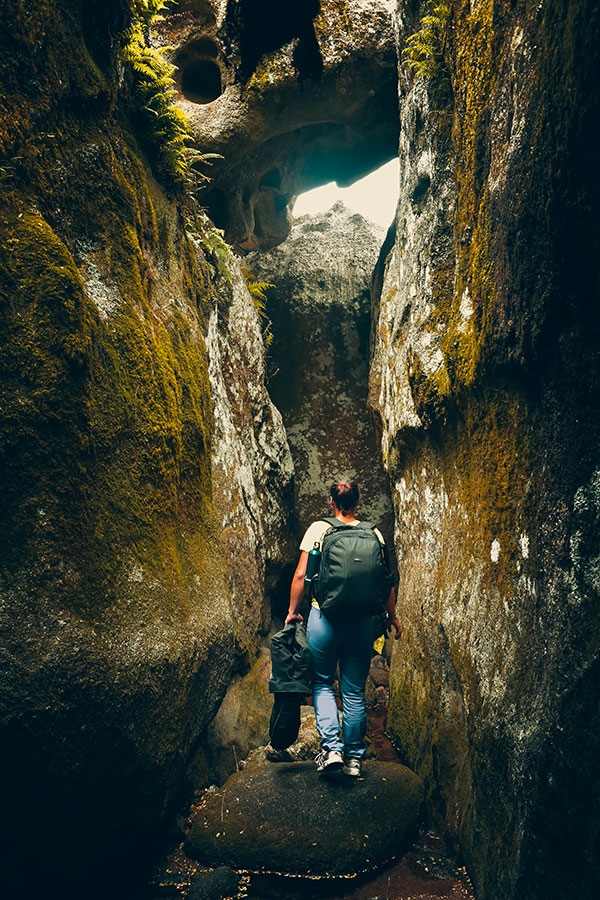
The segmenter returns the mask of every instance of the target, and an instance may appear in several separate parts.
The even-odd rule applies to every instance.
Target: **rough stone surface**
[[[257,649],[257,635],[268,630],[271,615],[268,594],[276,589],[280,573],[292,551],[290,521],[293,499],[293,464],[281,415],[272,403],[266,388],[265,350],[259,316],[237,261],[232,255],[229,262],[231,283],[221,284],[209,318],[207,338],[210,383],[214,414],[212,465],[214,501],[217,512],[224,558],[228,560],[229,592],[234,630],[239,646],[253,655]]]
[[[50,883],[57,877],[65,897],[91,862],[111,857],[111,870],[141,865],[163,823],[183,799],[187,761],[218,707],[243,654],[252,656],[266,627],[265,585],[274,584],[286,541],[286,502],[292,471],[284,430],[264,388],[264,357],[257,312],[234,261],[229,276],[209,273],[219,267],[205,239],[190,238],[181,222],[196,211],[182,196],[177,203],[157,184],[126,124],[126,89],[107,42],[113,6],[47,3],[25,12],[15,5],[2,10],[0,128],[2,197],[0,203],[1,398],[0,453],[0,759],[3,877],[18,879],[34,843],[40,876]],[[35,839],[26,838],[35,809]]]
[[[377,339],[371,376],[371,402],[380,417],[384,463],[392,481],[404,638],[393,650],[388,726],[407,762],[424,778],[431,810],[461,845],[479,899],[595,897],[600,889],[596,864],[600,802],[594,759],[598,758],[598,585],[597,581],[598,385],[598,311],[589,298],[597,295],[599,254],[597,153],[592,134],[600,98],[592,72],[598,58],[598,9],[584,1],[573,18],[558,2],[531,8],[479,4],[466,8],[452,3],[452,25],[447,34],[446,68],[429,81],[401,68],[401,189],[395,245],[377,276],[382,286],[376,321]],[[420,22],[398,6],[399,47]]]
[[[189,891],[186,895],[189,900],[219,900],[237,896],[240,889],[240,877],[229,868],[222,866],[212,870],[197,872],[192,881]]]
[[[250,757],[256,752],[260,754],[268,742],[270,718],[273,705],[273,694],[269,692],[268,685],[271,672],[270,654],[267,648],[263,647],[250,671],[244,675],[238,674],[234,675],[217,713],[207,729],[202,751],[202,765],[200,777],[195,775],[195,785],[199,790],[207,783],[220,785]],[[299,731],[296,741],[288,748],[291,758],[297,760],[314,760],[320,749],[320,740],[316,727],[314,708],[309,704],[300,707],[301,718]],[[380,701],[382,709],[388,709],[388,668],[383,656],[373,656],[366,687],[367,707],[375,707]],[[377,750],[370,742],[370,730],[368,725],[367,744],[367,758],[372,758]]]
[[[291,229],[287,211],[290,201],[304,190],[334,179],[348,184],[395,156],[398,136],[396,59],[391,13],[394,4],[385,0],[324,0],[320,3],[298,3],[284,9],[270,0],[240,3],[181,3],[177,13],[166,18],[161,41],[174,47],[174,61],[179,67],[180,102],[191,118],[199,150],[223,155],[206,170],[213,181],[201,197],[213,220],[226,234],[228,240],[247,249],[269,249],[283,241]],[[202,91],[186,91],[189,73],[201,72],[204,64],[220,79],[221,91],[211,102],[200,102]],[[303,58],[303,46],[308,45],[312,53]]]
[[[345,876],[371,870],[395,858],[408,848],[416,835],[422,798],[422,786],[415,774],[399,764],[370,761],[364,765],[364,777],[357,779],[337,773],[328,777],[317,777],[313,762],[273,764],[256,759],[243,771],[232,776],[220,790],[208,793],[193,822],[185,843],[186,854],[210,866],[226,865],[236,869],[292,875]]]
[[[271,2],[183,0],[159,40],[175,43],[184,106],[192,110],[200,150],[223,152],[208,199],[212,214],[244,248],[271,247],[288,234],[287,204],[297,191],[334,177],[347,182],[393,154],[397,140],[395,52],[388,13],[394,7],[400,70],[402,191],[393,250],[380,270],[370,394],[393,492],[405,635],[391,662],[389,727],[407,761],[425,782],[428,812],[460,846],[480,900],[596,900],[598,893],[598,692],[599,354],[598,7],[594,0],[449,4],[451,15],[441,41],[446,59],[429,80],[414,76],[400,52],[426,8],[381,2],[296,3],[287,18]],[[285,500],[292,474],[279,421],[264,392],[258,323],[239,272],[210,276],[219,263],[182,227],[190,208],[176,205],[155,182],[130,123],[129,82],[115,60],[115,34],[130,22],[127,2],[3,4],[0,43],[1,492],[0,555],[2,853],[2,874],[59,881],[63,897],[80,890],[91,850],[103,858],[107,839],[130,860],[150,846],[154,828],[179,795],[187,760],[215,711],[243,654],[251,656],[267,618],[262,589],[286,554]],[[340,336],[345,350],[357,336],[352,329]]]
[[[363,498],[360,515],[379,524],[391,539],[392,525],[388,483],[378,460],[379,448],[367,402],[371,313],[370,278],[385,236],[384,230],[337,204],[324,215],[299,217],[287,241],[269,253],[250,254],[245,262],[258,278],[275,285],[267,291],[267,313],[272,321],[273,342],[269,350],[269,391],[282,414],[295,466],[296,508],[299,536],[312,520],[328,513],[327,498],[332,480],[352,478],[360,483]]]
[[[207,730],[207,753],[211,769],[211,783],[222,784],[237,767],[238,762],[244,760],[251,751],[268,743],[269,723],[273,701],[268,689],[268,682],[271,674],[270,655],[267,648],[262,648],[255,663],[246,675],[237,674],[232,679],[219,710]]]

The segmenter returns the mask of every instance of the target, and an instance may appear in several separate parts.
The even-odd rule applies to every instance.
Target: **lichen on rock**
[[[596,553],[581,532],[592,534],[596,425],[591,399],[597,388],[596,312],[591,316],[586,298],[597,277],[598,228],[589,215],[598,180],[576,162],[591,140],[590,108],[598,109],[599,91],[590,77],[589,61],[596,58],[598,15],[585,3],[575,18],[558,3],[532,9],[484,3],[467,7],[452,3],[448,17],[444,61],[450,81],[443,109],[433,80],[401,69],[401,188],[395,245],[382,271],[370,399],[381,422],[384,462],[392,482],[400,579],[399,604],[406,638],[393,652],[388,725],[405,758],[426,783],[431,813],[460,844],[479,897],[594,895],[598,877],[588,864],[599,800],[590,769],[563,730],[567,721],[589,753],[593,739],[583,717],[593,693],[589,673],[597,669],[597,615],[588,578]],[[432,8],[424,6],[412,21],[408,9],[398,15],[400,51]],[[565,822],[587,822],[577,841],[564,844]],[[574,792],[565,772],[580,771]],[[575,210],[574,194],[589,201]],[[576,241],[594,252],[575,253]],[[574,545],[577,561],[569,558],[570,535]]]
[[[186,792],[186,766],[242,657],[255,653],[269,611],[264,591],[275,584],[286,538],[285,493],[291,474],[285,435],[263,385],[260,327],[250,293],[236,293],[236,315],[246,317],[247,329],[230,328],[219,349],[232,393],[220,408],[211,384],[209,321],[217,307],[223,317],[233,294],[215,267],[211,227],[192,200],[157,183],[127,116],[129,87],[116,62],[112,45],[113,7],[44,4],[25,17],[18,3],[3,9],[0,132],[7,161],[2,167],[0,278],[2,396],[0,574],[2,657],[3,850],[12,855],[16,874],[32,808],[40,809],[37,852],[48,881],[66,868],[75,875],[111,852],[116,871],[132,853],[142,867],[160,828]],[[231,565],[222,529],[239,499],[223,484],[215,491],[219,465],[234,483],[241,468],[250,499],[239,535],[250,564]],[[221,444],[214,422],[229,415],[241,441],[239,450]],[[201,240],[191,238],[183,223],[197,217]],[[249,391],[253,404],[234,399]],[[246,544],[248,522],[255,540]]]

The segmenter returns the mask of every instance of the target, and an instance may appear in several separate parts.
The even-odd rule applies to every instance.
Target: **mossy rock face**
[[[195,817],[185,844],[186,854],[208,866],[224,865],[253,872],[322,877],[349,876],[375,869],[405,852],[416,837],[422,798],[422,785],[413,772],[397,764],[370,761],[364,764],[362,777],[357,779],[340,773],[318,777],[313,762],[270,763],[256,757],[244,771],[232,776],[221,789],[208,795]]]
[[[66,246],[40,214],[17,207],[2,216],[2,431],[1,617],[3,634],[3,766],[13,823],[6,840],[10,847],[33,803],[39,802],[65,840],[56,857],[72,852],[83,861],[94,846],[103,846],[111,820],[150,829],[162,819],[177,793],[184,755],[210,718],[225,689],[236,656],[223,562],[211,500],[210,439],[211,414],[205,352],[200,331],[192,318],[171,329],[152,313],[143,290],[129,296],[117,280],[111,286],[119,301],[110,315],[95,305],[84,281],[90,270],[77,267]],[[71,844],[71,829],[84,804],[95,804],[97,833],[78,834]],[[117,823],[112,833],[118,845],[123,836]],[[140,260],[132,251],[132,270]]]
[[[598,756],[597,708],[599,693],[590,680],[599,662],[597,584],[589,579],[597,564],[599,326],[597,305],[589,303],[599,284],[598,153],[591,123],[600,113],[600,90],[593,72],[598,63],[598,9],[589,1],[568,8],[554,1],[541,7],[485,2],[476,5],[450,4],[445,77],[452,86],[440,111],[435,85],[422,78],[402,80],[401,185],[396,241],[382,277],[370,395],[381,423],[384,460],[393,486],[400,579],[398,608],[406,630],[392,657],[388,727],[408,763],[425,781],[430,812],[461,845],[478,898],[595,896],[599,889],[596,855],[600,796],[587,759]],[[417,17],[401,36],[402,42],[421,25]]]
[[[181,772],[181,753],[208,722],[226,686],[235,652],[223,562],[211,500],[210,439],[211,414],[205,350],[197,323],[180,321],[171,329],[152,313],[143,290],[129,296],[117,280],[111,284],[120,304],[108,317],[94,305],[85,285],[86,267],[78,268],[66,246],[41,215],[18,208],[2,217],[2,436],[2,626],[6,637],[2,676],[5,771],[14,805],[26,816],[35,795],[49,804],[63,797],[54,821],[58,832],[82,802],[100,792],[99,815],[132,819],[145,826],[162,819]],[[140,259],[132,247],[132,269]]]
[[[217,709],[242,652],[252,656],[269,612],[264,593],[267,558],[274,584],[286,534],[283,495],[291,477],[284,432],[262,382],[264,355],[257,315],[242,278],[218,274],[209,225],[188,198],[169,196],[153,177],[129,124],[127,88],[110,48],[111,34],[91,28],[106,19],[99,3],[80,20],[80,3],[42,4],[25,17],[19,3],[6,4],[1,63],[0,140],[9,160],[1,166],[0,231],[0,578],[2,790],[6,803],[1,844],[19,870],[33,807],[41,811],[35,837],[49,880],[62,868],[75,874],[113,852],[114,872],[130,853],[140,865],[158,830],[186,792],[185,768],[196,744]],[[238,558],[231,566],[224,530],[238,514],[238,496],[226,491],[223,474],[244,484],[246,519],[238,523]],[[251,320],[255,341],[225,321],[232,306]],[[214,368],[229,367],[229,391],[215,400]],[[226,419],[238,442],[225,441],[214,425]],[[201,234],[191,238],[183,223],[196,217]],[[90,809],[89,828],[80,828]]]

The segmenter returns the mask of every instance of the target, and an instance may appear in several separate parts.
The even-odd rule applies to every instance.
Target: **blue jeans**
[[[365,686],[370,666],[374,636],[374,627],[372,618],[364,618],[357,621],[331,624],[318,608],[311,607],[307,627],[308,643],[311,651],[313,671],[313,698],[317,728],[321,738],[321,745],[324,750],[336,750],[344,753],[345,757],[361,759],[366,751],[364,740],[367,719],[365,696]],[[342,704],[342,727],[343,741],[340,735],[340,723],[333,685],[338,662],[339,666],[339,681]]]

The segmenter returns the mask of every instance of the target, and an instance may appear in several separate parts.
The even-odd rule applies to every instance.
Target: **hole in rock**
[[[214,61],[207,59],[196,59],[181,67],[181,91],[187,99],[198,104],[207,104],[218,98],[222,92],[221,72],[218,65]]]
[[[280,191],[281,187],[281,176],[280,172],[276,167],[267,172],[262,178],[260,182],[260,186],[270,187]]]
[[[424,200],[426,195],[429,190],[431,181],[429,175],[425,174],[420,177],[417,184],[414,189],[411,200],[414,207]]]
[[[216,59],[218,55],[218,49],[214,41],[209,38],[202,38],[189,45],[189,50],[199,56],[211,57]]]
[[[315,38],[313,21],[320,11],[320,0],[306,0],[302,3],[283,3],[279,0],[240,0],[237,6],[232,5],[234,11],[231,15],[238,18],[241,37],[242,72],[247,79],[255,69],[260,58],[264,55],[280,48],[295,38],[299,39],[295,62],[305,74],[318,74],[322,67],[318,46]]]
[[[202,197],[202,204],[205,208],[209,217],[217,227],[222,227],[222,223],[226,220],[227,210],[227,201],[224,192],[218,188],[212,188]]]

